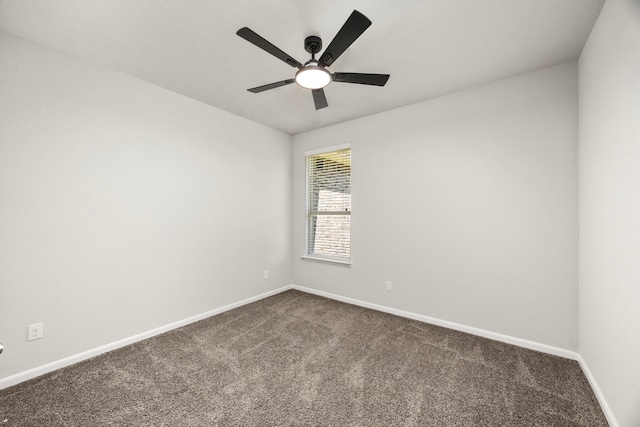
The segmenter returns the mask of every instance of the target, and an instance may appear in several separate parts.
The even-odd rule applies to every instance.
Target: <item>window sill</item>
[[[318,262],[330,264],[338,265],[346,267],[352,267],[352,263],[351,260],[341,260],[325,258],[316,257],[308,255],[304,255],[300,257],[303,260]]]

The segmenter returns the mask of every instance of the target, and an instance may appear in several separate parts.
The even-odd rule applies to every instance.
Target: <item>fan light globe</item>
[[[331,74],[323,68],[318,66],[317,63],[308,63],[296,73],[295,80],[297,84],[304,88],[311,89],[318,89],[326,87],[331,81]]]

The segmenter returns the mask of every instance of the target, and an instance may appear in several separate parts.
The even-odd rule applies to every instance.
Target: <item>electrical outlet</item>
[[[392,289],[392,282],[390,281],[386,281],[385,287],[386,291],[391,291]]]
[[[36,323],[38,324],[33,324],[28,326],[28,341],[39,339],[43,337],[43,323]]]
[[[269,272],[270,271],[266,270],[264,272],[263,278],[264,276],[264,279],[268,279],[269,277]]]

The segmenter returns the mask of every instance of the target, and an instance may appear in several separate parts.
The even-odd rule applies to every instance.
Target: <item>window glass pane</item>
[[[317,212],[332,211],[351,211],[351,194],[327,189],[319,189],[317,203]]]
[[[330,256],[346,258],[350,258],[350,216],[346,215],[314,215],[312,221],[315,225],[315,237],[314,241],[313,254],[325,255]]]
[[[335,151],[311,155],[307,156],[307,241],[306,254],[311,255],[322,255],[350,259],[350,230],[351,196],[350,186],[351,178],[351,153],[349,148]]]

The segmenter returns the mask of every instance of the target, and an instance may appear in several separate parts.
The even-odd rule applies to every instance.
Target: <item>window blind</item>
[[[307,188],[307,219],[306,254],[331,259],[350,260],[351,256],[350,224],[351,218],[351,149],[343,149],[310,155],[306,156]]]

